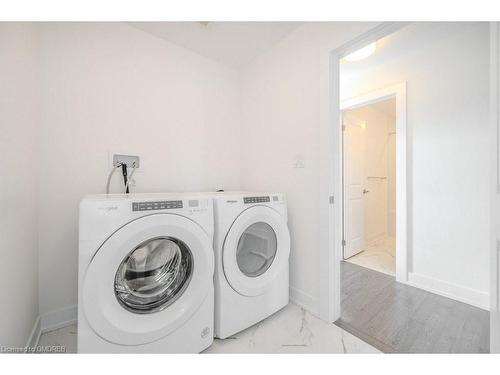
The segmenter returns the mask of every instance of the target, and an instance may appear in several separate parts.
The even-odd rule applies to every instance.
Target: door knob
[[[369,193],[369,190],[363,189],[363,194],[365,194]]]

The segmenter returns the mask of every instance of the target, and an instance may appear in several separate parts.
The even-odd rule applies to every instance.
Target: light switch
[[[303,155],[295,155],[293,161],[293,168],[305,168],[305,164]]]

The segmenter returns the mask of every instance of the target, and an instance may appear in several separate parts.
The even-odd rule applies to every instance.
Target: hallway
[[[385,353],[489,353],[489,315],[488,311],[397,282],[394,277],[346,262],[341,262],[342,276],[341,317],[335,324]]]

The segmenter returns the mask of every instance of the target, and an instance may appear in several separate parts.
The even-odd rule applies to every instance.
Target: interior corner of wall
[[[41,328],[42,332],[46,332],[67,326],[73,324],[77,322],[77,305],[71,305],[58,310],[51,311],[42,315],[41,316]]]
[[[319,316],[319,308],[317,302],[315,298],[309,294],[293,286],[290,286],[290,300],[294,303],[303,308],[315,316]]]

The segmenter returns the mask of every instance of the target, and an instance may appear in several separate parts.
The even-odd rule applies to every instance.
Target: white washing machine
[[[78,352],[132,352],[165,353],[199,352],[210,346],[213,341],[214,298],[213,281],[214,264],[213,243],[213,201],[203,196],[160,194],[131,194],[127,195],[106,195],[86,197],[80,204],[78,313]]]
[[[289,301],[289,269],[290,237],[287,225],[287,209],[284,195],[277,193],[267,193],[226,192],[213,194],[214,204],[215,230],[214,234],[215,272],[214,282],[215,290],[215,337],[226,338],[259,322],[287,305]]]

